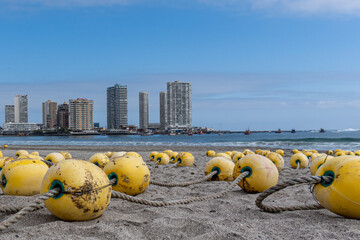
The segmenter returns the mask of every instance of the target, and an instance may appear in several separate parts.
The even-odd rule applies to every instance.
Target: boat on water
[[[177,134],[174,132],[170,132],[169,135],[171,136],[175,136]]]
[[[319,131],[319,133],[325,133],[325,131],[322,127]]]
[[[250,135],[251,133],[250,129],[248,129],[243,133],[246,135]]]
[[[291,133],[296,133],[295,129],[293,129],[292,128]]]
[[[282,133],[281,129],[279,129],[274,133]]]

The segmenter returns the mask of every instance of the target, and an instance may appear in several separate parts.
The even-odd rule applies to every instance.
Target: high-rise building
[[[184,83],[177,81],[173,82],[167,82],[167,116],[168,116],[167,120],[167,124],[168,128],[191,128],[192,124],[192,94],[191,83]]]
[[[5,105],[5,123],[13,123],[15,122],[14,109],[14,105]]]
[[[15,123],[28,123],[28,99],[27,95],[16,95],[14,99],[14,117]]]
[[[149,108],[148,97],[148,93],[146,92],[139,92],[139,128],[142,129],[146,129],[148,128],[149,120]]]
[[[42,103],[43,119],[43,125],[48,128],[53,128],[57,126],[57,103],[50,100],[47,101]]]
[[[57,116],[57,126],[59,127],[68,129],[69,127],[69,105],[65,102],[62,104],[58,105]]]
[[[93,113],[93,102],[94,101],[81,98],[76,99],[78,100],[69,100],[70,104],[70,127],[72,130],[79,131],[93,130],[94,128]]]
[[[167,125],[167,92],[160,92],[160,127],[162,130],[166,129]]]
[[[107,88],[107,128],[110,129],[121,129],[122,127],[126,127],[128,124],[128,105],[127,90],[127,86],[123,85],[116,84],[112,87]]]

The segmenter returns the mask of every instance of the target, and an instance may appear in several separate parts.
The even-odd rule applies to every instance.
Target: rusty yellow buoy
[[[1,185],[4,194],[8,195],[29,196],[39,194],[42,181],[44,176],[49,169],[47,165],[43,162],[39,160],[33,159],[22,159],[18,160],[8,161],[3,167],[1,171],[1,180],[3,181]]]
[[[216,152],[212,150],[208,150],[210,151],[207,151],[206,156],[211,157],[215,157],[216,153]]]
[[[59,162],[50,168],[44,177],[41,187],[41,193],[44,193],[52,189],[58,188],[60,189],[60,193],[44,202],[47,209],[58,218],[68,221],[79,221],[90,220],[101,216],[106,209],[110,202],[112,188],[111,187],[110,182],[106,174],[98,167],[88,161],[71,159],[69,160]]]
[[[142,156],[138,153],[136,152],[128,152],[123,155],[125,156],[132,156],[140,158],[143,160]]]
[[[121,192],[130,195],[134,196],[139,194],[145,191],[148,186],[150,182],[150,172],[146,164],[142,159],[132,156],[125,156],[116,159],[110,162],[105,166],[104,171],[110,180],[114,178],[116,181],[113,186],[113,190]]]
[[[221,157],[215,157],[210,160],[206,163],[204,172],[206,176],[214,171],[217,171],[217,174],[213,177],[212,177],[211,181],[231,181],[234,179],[233,176],[233,170],[235,165],[232,161],[227,158]]]
[[[293,154],[290,159],[290,163],[293,169],[294,168],[297,169],[299,164],[299,168],[305,168],[307,167],[309,163],[309,159],[306,156],[306,155],[300,152],[299,153]]]
[[[112,153],[110,160],[113,160],[119,157],[125,156],[124,155],[128,152],[116,152]]]
[[[282,156],[284,156],[284,150],[280,149],[276,149],[278,150],[274,151]]]
[[[0,171],[1,171],[5,164],[6,164],[11,161],[15,160],[15,158],[11,157],[1,157],[0,160]]]
[[[155,158],[158,153],[159,152],[154,151],[152,152],[151,152],[149,156],[149,160],[154,161]]]
[[[3,146],[4,150],[6,148],[8,148],[8,146],[9,145],[5,144]]]
[[[225,153],[217,153],[216,152],[215,157],[222,157],[226,158],[230,160],[232,160],[230,155],[229,155]]]
[[[188,166],[190,167],[194,165],[195,158],[194,157],[191,153],[187,152],[182,152],[177,155],[176,162],[179,162],[175,165],[180,167],[184,166]]]
[[[65,159],[64,155],[60,153],[54,152],[55,153],[51,153],[46,156],[44,160],[47,161],[54,163],[57,163],[61,161],[64,161]]]
[[[327,155],[321,155],[317,157],[311,162],[310,171],[311,175],[315,175],[317,171],[320,167],[320,166],[324,164],[324,162],[325,162],[333,158],[333,156]]]
[[[174,163],[177,162],[178,154],[180,153],[176,152],[172,152],[169,154],[170,162],[170,163]]]
[[[169,154],[163,153],[158,153],[155,158],[155,162],[160,165],[165,165],[169,164],[170,160],[169,156],[167,155]]]
[[[242,172],[248,171],[249,175],[240,181],[238,185],[245,191],[249,193],[255,193],[262,192],[271,187],[277,184],[279,174],[277,169],[275,165],[267,158],[263,156],[256,154],[252,154],[245,156],[238,161],[235,165],[233,175],[236,179]]]
[[[238,160],[245,156],[243,153],[239,152],[235,154],[232,159],[235,164],[239,161]]]
[[[89,159],[89,163],[90,162],[96,165],[102,169],[103,169],[108,162],[109,162],[109,158],[103,153],[97,153],[93,154]]]
[[[279,154],[275,152],[272,152],[268,154],[267,153],[266,157],[273,162],[278,170],[279,171],[281,171],[284,167],[284,160],[282,156],[282,155]]]
[[[72,155],[68,152],[66,151],[62,151],[59,153],[63,155],[65,159],[72,159]]]
[[[19,158],[18,157],[20,156],[29,154],[28,151],[24,150],[20,150],[15,153],[15,157]]]
[[[314,194],[316,198],[322,206],[336,214],[349,218],[360,219],[360,188],[357,187],[360,180],[360,157],[356,156],[339,156],[331,159],[327,161],[320,167],[316,173],[316,176],[328,176],[333,178],[330,182],[324,182],[314,185]]]
[[[165,154],[170,155],[171,151],[172,152],[174,151],[167,149],[169,150],[164,150],[163,153],[167,153]]]

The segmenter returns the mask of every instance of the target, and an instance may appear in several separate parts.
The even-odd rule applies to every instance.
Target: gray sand
[[[137,204],[118,199],[112,199],[107,211],[100,217],[91,221],[79,222],[65,222],[56,218],[46,209],[39,210],[28,215],[4,232],[0,232],[0,239],[167,239],[360,239],[360,230],[357,220],[347,219],[336,215],[325,209],[321,210],[286,212],[275,214],[266,213],[259,210],[254,203],[258,194],[248,194],[239,187],[223,198],[202,202],[166,207],[151,207]],[[162,151],[166,149],[191,152],[196,158],[196,167],[173,168],[169,166],[157,166],[149,165],[152,179],[157,181],[172,182],[183,182],[202,178],[205,164],[210,158],[205,156],[206,151],[212,149],[218,152],[237,150],[241,152],[245,148],[225,147],[168,147],[158,146],[114,147],[110,148],[98,147],[58,146],[11,146],[3,152],[5,156],[14,155],[15,150],[24,149],[31,151],[38,151],[44,158],[48,153],[63,150],[68,150],[74,158],[87,159],[96,152],[113,151],[136,151],[147,161],[150,151]],[[169,188],[151,185],[139,197],[151,200],[171,200],[210,195],[224,190],[231,184],[227,182],[206,182],[186,187]],[[284,206],[314,202],[308,185],[303,185],[286,189],[271,196],[266,202]],[[291,168],[289,161],[291,153],[287,149],[285,159],[285,168],[280,174],[279,182],[290,179],[310,174],[309,169],[296,170]],[[0,205],[23,204],[31,202],[36,197],[0,196]],[[0,214],[0,222],[7,218],[11,214]]]

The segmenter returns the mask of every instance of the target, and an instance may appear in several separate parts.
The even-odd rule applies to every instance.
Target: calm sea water
[[[147,145],[170,146],[174,145],[179,146],[239,146],[258,147],[265,148],[269,147],[276,148],[295,148],[302,149],[306,148],[322,150],[334,149],[339,148],[349,150],[356,150],[360,149],[360,130],[349,129],[347,130],[342,130],[326,131],[325,133],[313,132],[281,133],[282,134],[270,133],[253,133],[252,135],[236,134],[226,134],[220,135],[216,134],[192,135],[194,136],[180,135],[172,136],[164,135],[142,136],[133,135],[129,136],[22,136],[0,137],[0,144],[19,145],[87,145],[110,146],[128,146]]]

